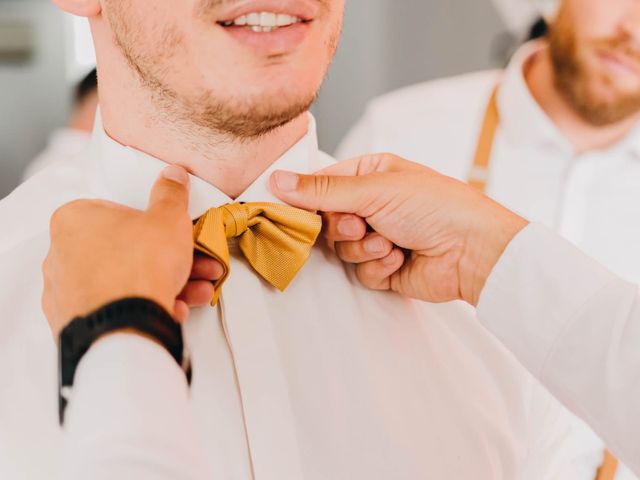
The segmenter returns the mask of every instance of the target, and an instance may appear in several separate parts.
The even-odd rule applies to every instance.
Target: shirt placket
[[[267,287],[259,277],[240,256],[236,241],[230,242],[231,270],[223,288],[220,301],[222,321],[234,361],[244,416],[245,426],[254,478],[258,480],[292,478],[302,478],[302,473],[290,400],[274,331],[272,326],[279,318],[273,318],[264,298],[263,291]]]
[[[595,159],[588,155],[576,156],[568,168],[560,201],[556,223],[556,228],[559,234],[578,245],[582,243],[588,211],[588,192],[596,173],[596,166]]]

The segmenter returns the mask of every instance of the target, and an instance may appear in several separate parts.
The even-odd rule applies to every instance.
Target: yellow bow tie
[[[272,203],[234,203],[208,210],[194,225],[194,243],[197,250],[216,259],[222,264],[224,272],[221,278],[214,284],[215,292],[212,305],[217,303],[222,286],[230,272],[230,260],[227,239],[240,236],[239,245],[242,252],[252,267],[266,280],[280,291],[284,291],[307,260],[321,229],[322,223],[320,216],[294,207]]]

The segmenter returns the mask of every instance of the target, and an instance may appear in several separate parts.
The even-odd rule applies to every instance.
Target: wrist
[[[111,337],[121,335],[133,336],[146,339],[151,342],[155,343],[162,346],[162,343],[155,337],[141,330],[135,328],[129,327],[123,327],[123,328],[108,332],[101,335],[95,339],[89,348],[92,348],[99,343],[104,340]]]
[[[468,233],[465,243],[465,254],[461,258],[459,270],[462,300],[474,306],[478,303],[482,291],[492,271],[515,236],[528,225],[528,221],[498,204],[491,201],[487,206],[487,212],[483,215],[478,215],[474,226]]]
[[[74,378],[76,369],[81,359],[96,341],[111,333],[119,333],[132,331],[139,332],[144,336],[153,337],[157,343],[165,347],[178,364],[182,366],[189,379],[190,372],[188,357],[185,353],[181,328],[165,310],[155,302],[142,298],[125,298],[106,305],[84,317],[77,317],[61,332],[59,342],[59,394],[60,422],[63,422],[65,409]]]
[[[150,293],[148,288],[134,288],[122,286],[118,288],[111,285],[84,291],[83,295],[78,295],[70,299],[74,301],[61,305],[58,311],[58,317],[61,321],[56,322],[55,326],[52,326],[53,337],[57,339],[61,332],[74,318],[85,316],[95,311],[104,306],[118,301],[125,298],[136,298],[148,300],[157,304],[172,315],[174,306],[175,300],[167,300],[166,296],[161,295],[157,292]]]

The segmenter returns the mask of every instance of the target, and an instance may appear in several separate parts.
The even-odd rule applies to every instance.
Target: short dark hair
[[[548,34],[549,27],[546,21],[543,17],[539,17],[532,25],[530,28],[529,33],[527,40],[532,40],[544,37]]]
[[[77,85],[75,91],[75,96],[74,100],[76,105],[82,104],[90,95],[97,92],[97,71],[95,68],[87,74]]]

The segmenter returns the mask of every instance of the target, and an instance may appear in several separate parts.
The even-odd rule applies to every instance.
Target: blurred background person
[[[26,167],[23,179],[25,180],[49,165],[59,160],[63,160],[81,152],[87,145],[91,137],[98,104],[97,81],[97,73],[95,67],[76,86],[72,111],[67,127],[55,129],[50,135],[46,148]]]
[[[277,295],[237,258],[223,296],[224,308],[200,308],[186,327],[194,360],[193,405],[207,457],[221,478],[304,478],[308,477],[419,478],[420,472],[433,471],[436,477],[485,478],[566,478],[570,466],[564,415],[514,359],[480,328],[469,309],[461,305],[434,306],[364,291],[336,259],[316,250],[292,293]],[[2,402],[1,421],[8,467],[31,472],[37,479],[54,469],[61,456],[59,426],[51,423],[56,407],[53,345],[42,321],[40,266],[45,255],[50,212],[59,204],[78,197],[103,198],[137,208],[158,169],[168,163],[182,163],[194,173],[191,219],[209,212],[195,231],[208,232],[209,221],[225,221],[212,206],[247,200],[269,200],[266,177],[270,169],[293,165],[306,172],[330,160],[318,153],[312,120],[300,115],[313,100],[333,52],[345,0],[309,1],[310,13],[298,12],[295,0],[276,7],[251,1],[234,13],[228,2],[187,1],[123,2],[60,0],[55,2],[73,13],[90,16],[98,56],[102,124],[95,130],[90,149],[74,160],[58,163],[27,182],[1,204],[2,223],[9,234],[1,238],[2,303],[9,307],[0,337],[6,359],[1,374],[13,395]],[[139,447],[154,445],[156,424],[123,417],[121,423],[143,429],[146,440]],[[256,245],[258,261],[268,254],[276,260],[286,253],[303,249]],[[399,343],[394,311],[404,320],[419,314],[427,323],[404,321],[405,341]],[[335,286],[331,301],[312,301],[320,284]],[[287,25],[279,33],[270,30],[281,14]],[[301,323],[296,297],[304,302],[305,324]],[[294,366],[306,376],[282,370],[281,366]],[[280,51],[283,62],[272,63],[273,51]],[[247,211],[237,211],[228,210],[239,222]],[[309,334],[319,346],[312,351],[307,347]],[[264,321],[272,309],[278,321]],[[390,361],[376,361],[387,352],[392,354]],[[362,318],[365,332],[352,322]],[[319,356],[321,349],[328,353],[329,363]],[[286,326],[286,312],[296,325]],[[396,373],[404,362],[413,367]],[[298,25],[301,14],[310,25]],[[111,446],[120,450],[127,445],[116,442]],[[276,8],[268,13],[250,8]],[[414,367],[422,361],[427,367],[419,371]],[[238,326],[228,335],[225,325]],[[310,32],[305,42],[297,33]],[[199,248],[214,253],[204,242]],[[363,367],[378,371],[361,374]],[[390,258],[402,259],[398,250]],[[317,422],[319,412],[327,421]]]
[[[640,217],[640,3],[623,0],[561,0],[557,11],[545,22],[538,21],[531,30],[531,37],[543,37],[527,43],[516,52],[506,69],[476,73],[417,85],[386,95],[371,102],[363,118],[347,137],[336,156],[342,160],[366,152],[389,151],[425,164],[458,179],[466,180],[503,204],[523,215],[553,228],[614,271],[632,281],[640,283],[640,226],[625,219]],[[584,442],[592,446],[593,455],[584,459],[583,471],[592,478],[618,478],[630,476],[608,453],[603,456],[603,444],[581,421],[575,427],[584,430]]]

